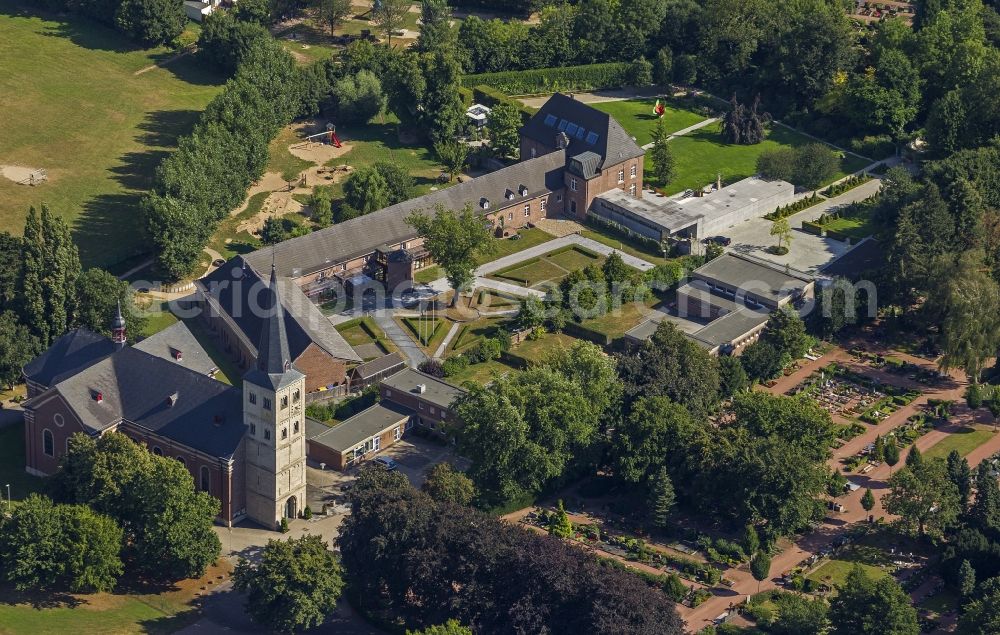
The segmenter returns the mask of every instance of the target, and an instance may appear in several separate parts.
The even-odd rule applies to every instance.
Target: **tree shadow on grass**
[[[148,112],[138,127],[140,133],[135,140],[142,144],[151,147],[176,147],[178,139],[191,131],[201,115],[200,111],[188,109],[166,110]]]
[[[145,46],[129,39],[121,33],[110,27],[90,20],[82,16],[77,15],[69,16],[59,16],[39,11],[25,11],[21,14],[32,15],[59,23],[40,32],[44,36],[68,39],[76,45],[86,49],[107,51],[119,53],[127,53],[144,50]]]
[[[82,605],[86,602],[68,593],[60,592],[18,591],[7,585],[1,585],[0,590],[0,604],[13,606],[18,605],[29,605],[35,609],[70,608],[75,608]]]
[[[226,76],[222,73],[212,64],[207,62],[196,53],[186,55],[163,65],[162,69],[168,71],[178,79],[190,85],[203,86],[222,85],[226,80]],[[177,54],[174,50],[164,54],[153,56],[157,63],[161,63],[173,57]]]
[[[145,234],[139,206],[140,197],[139,193],[116,193],[99,195],[85,202],[72,228],[74,240],[79,247],[81,260],[84,267],[112,265],[119,260],[142,253],[145,242],[141,237]]]

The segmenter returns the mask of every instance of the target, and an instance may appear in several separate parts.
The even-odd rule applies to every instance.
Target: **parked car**
[[[728,247],[732,242],[731,238],[724,236],[719,235],[707,238],[703,241],[707,244],[714,244],[719,245],[724,247]]]
[[[515,241],[518,240],[519,240],[523,237],[519,234],[514,234],[509,237],[509,240]]]
[[[391,472],[397,470],[399,466],[397,462],[390,458],[386,457],[377,457],[372,460],[374,465],[381,468]]]

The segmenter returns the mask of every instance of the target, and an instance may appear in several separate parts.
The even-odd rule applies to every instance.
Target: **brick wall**
[[[575,217],[583,219],[593,200],[596,196],[614,189],[620,189],[629,194],[633,194],[633,185],[635,196],[641,198],[643,171],[643,161],[641,157],[607,166],[593,178],[586,180],[567,171],[565,175],[567,204],[566,211],[572,215],[575,203]],[[572,188],[572,182],[575,178],[577,186],[576,192]],[[631,175],[633,166],[635,170],[635,178]]]
[[[85,428],[62,398],[55,394],[25,411],[25,459],[27,472],[37,475],[50,475],[58,471],[60,458],[65,454],[67,439],[75,433],[85,432]],[[45,440],[46,431],[52,435],[51,455],[46,453]]]
[[[503,201],[504,207],[494,212],[486,214],[485,218],[491,222],[498,229],[503,226],[503,236],[508,236],[514,233],[518,229],[525,227],[529,224],[534,224],[546,217],[551,203],[555,198],[554,194],[548,193],[530,198],[517,198]]]
[[[294,361],[295,367],[306,376],[306,392],[308,393],[330,385],[341,385],[347,381],[347,363],[330,355],[315,343],[311,343]]]

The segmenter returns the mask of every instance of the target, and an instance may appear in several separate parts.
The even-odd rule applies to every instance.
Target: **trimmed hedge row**
[[[467,75],[462,78],[462,85],[466,87],[488,86],[510,95],[543,93],[548,92],[619,88],[630,85],[633,63],[602,63],[586,65],[516,71],[508,71]]]
[[[825,196],[830,197],[839,195],[865,183],[871,180],[871,177],[866,174],[852,176],[840,183],[832,185],[822,192]]]
[[[773,221],[785,218],[814,205],[824,199],[815,193],[810,196],[790,204],[782,207],[778,207],[775,211],[765,215],[765,219]]]
[[[561,330],[566,334],[595,343],[596,344],[606,347],[611,345],[612,339],[605,333],[597,331],[572,321],[567,321]]]
[[[824,232],[824,227],[820,223],[812,221],[803,221],[802,226],[802,230],[807,233],[818,236],[822,236]]]
[[[853,239],[851,235],[847,233],[841,231],[835,230],[826,230],[826,237],[831,239],[836,240],[843,242],[849,242]]]

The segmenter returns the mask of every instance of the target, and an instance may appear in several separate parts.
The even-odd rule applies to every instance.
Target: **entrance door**
[[[285,517],[291,519],[295,519],[297,516],[297,503],[296,498],[293,496],[286,501],[285,512]]]

